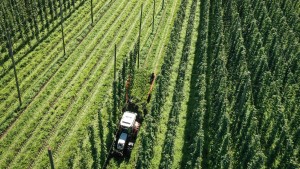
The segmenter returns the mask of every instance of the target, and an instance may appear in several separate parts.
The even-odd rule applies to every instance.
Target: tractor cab
[[[127,138],[128,135],[125,133],[121,133],[120,137],[117,144],[117,149],[119,150],[123,150],[124,149]]]

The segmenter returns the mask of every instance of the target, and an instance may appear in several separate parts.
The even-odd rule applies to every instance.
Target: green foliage
[[[191,9],[186,30],[186,35],[179,67],[178,70],[178,75],[176,81],[176,83],[172,100],[173,104],[171,108],[171,110],[169,114],[166,137],[164,143],[163,151],[161,152],[162,156],[160,163],[160,168],[172,168],[172,166],[174,158],[174,143],[176,139],[176,135],[177,125],[179,121],[179,116],[181,109],[181,103],[183,99],[183,95],[184,83],[186,79],[185,77],[187,68],[187,63],[189,59],[190,52],[190,48],[192,37],[192,31],[193,33],[195,14],[196,10],[197,0],[193,0],[191,7]]]
[[[135,104],[139,106],[139,108],[143,108],[147,102],[148,94],[150,87],[150,81],[151,73],[153,73],[149,70],[145,70],[147,69],[140,68],[135,70],[134,76],[130,91],[130,97]]]
[[[94,136],[95,137],[94,129],[93,126],[88,126],[88,132],[90,145],[91,153],[93,160],[92,168],[97,169],[98,167],[98,157],[99,159],[97,152],[96,144],[95,140]]]
[[[164,9],[158,13],[160,20],[154,22],[158,29],[151,34],[152,10],[147,8],[153,4],[152,0],[143,1],[145,5],[143,17],[141,44],[141,61],[150,62],[146,68],[136,66],[138,49],[137,38],[140,5],[142,1],[95,1],[95,25],[87,27],[89,7],[83,0],[62,0],[65,19],[66,37],[68,55],[62,57],[60,46],[60,32],[55,29],[59,22],[59,2],[54,0],[5,0],[0,2],[0,77],[1,81],[0,128],[0,168],[46,168],[49,164],[45,148],[50,145],[53,149],[55,164],[60,168],[99,168],[104,162],[125,101],[127,79],[131,77],[130,95],[140,108],[146,102],[150,85],[150,76],[153,70],[158,74],[148,115],[145,118],[135,148],[139,150],[130,160],[112,160],[110,167],[117,168],[126,165],[130,168],[170,168],[174,167],[187,168],[299,168],[300,140],[300,113],[300,85],[299,10],[300,2],[291,0],[200,0],[180,0],[166,3]],[[20,87],[23,92],[24,105],[20,107],[16,105],[12,68],[7,56],[5,31],[8,27],[13,37],[18,73],[21,83]],[[117,81],[112,81],[112,55],[114,43],[121,47],[117,63],[119,70]],[[195,25],[195,18],[200,21],[200,25]]]
[[[169,86],[170,74],[171,68],[174,63],[174,56],[176,53],[177,46],[179,42],[180,34],[182,27],[183,21],[185,17],[185,10],[187,6],[187,1],[183,0],[180,5],[180,7],[174,22],[174,26],[171,33],[171,37],[167,48],[166,55],[164,59],[164,63],[162,66],[161,75],[157,78],[157,83],[155,94],[155,100],[152,102],[151,113],[146,117],[145,122],[147,125],[143,133],[141,134],[143,139],[144,146],[140,148],[139,152],[140,154],[137,161],[137,168],[148,168],[150,164],[150,161],[153,156],[153,148],[155,139],[155,135],[157,131],[157,127],[155,123],[159,121],[159,115],[161,112],[162,105],[164,104],[166,97],[166,92]]]

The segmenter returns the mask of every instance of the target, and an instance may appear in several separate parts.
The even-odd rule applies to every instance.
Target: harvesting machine
[[[147,114],[147,110],[148,110],[147,106],[151,98],[151,93],[155,82],[156,76],[155,74],[142,69],[137,69],[133,78],[129,76],[126,82],[126,98],[125,105],[122,110],[123,114],[115,133],[113,142],[109,150],[108,156],[104,164],[105,169],[111,157],[130,157],[131,150],[133,149],[140,127],[143,121],[143,117]]]

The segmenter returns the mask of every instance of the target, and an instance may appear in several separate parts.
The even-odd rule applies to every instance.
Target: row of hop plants
[[[249,34],[244,33],[244,37],[249,41],[249,45],[246,55],[250,67],[254,105],[258,112],[253,116],[258,119],[257,126],[260,139],[261,149],[266,157],[263,164],[268,168],[272,167],[287,168],[297,168],[296,157],[294,156],[297,144],[293,143],[298,128],[288,124],[291,124],[296,121],[298,113],[293,112],[298,112],[295,106],[299,100],[294,93],[298,90],[299,79],[296,78],[299,71],[299,66],[294,66],[297,61],[297,55],[299,55],[299,49],[296,47],[299,43],[299,36],[297,36],[297,19],[295,18],[296,24],[290,23],[288,16],[296,11],[294,2],[290,1],[283,2],[279,1],[275,3],[263,2],[259,2],[260,6],[252,2],[245,1],[240,7],[249,9],[248,14],[240,15],[241,20],[253,20],[257,22],[251,22],[251,28]],[[247,27],[247,24],[242,24],[243,29]],[[286,7],[292,10],[286,12]],[[280,161],[279,165],[276,161]],[[281,151],[285,153],[280,154]]]
[[[278,167],[287,168],[295,168],[299,167],[297,155],[299,151],[298,137],[299,133],[298,120],[299,115],[298,111],[299,95],[296,94],[299,89],[299,78],[294,76],[299,72],[299,66],[292,63],[298,63],[296,55],[300,52],[292,44],[297,43],[298,36],[294,32],[297,28],[282,16],[284,9],[290,9],[292,2],[279,2],[274,4],[252,1],[233,1],[227,2],[220,0],[202,0],[200,22],[196,53],[192,76],[191,87],[192,93],[188,105],[187,124],[194,124],[186,126],[185,140],[181,167],[226,168],[235,167],[250,168]],[[165,101],[175,53],[182,25],[178,24],[178,20],[183,19],[180,15],[186,10],[183,4],[187,1],[182,1],[171,37],[162,69],[162,73],[158,76],[155,94],[150,113],[146,117],[144,130],[141,134],[141,144],[137,164],[137,168],[146,168],[150,166],[157,132],[157,124],[160,118],[161,109]],[[162,155],[161,167],[172,165],[172,142],[177,114],[181,107],[174,105],[171,114],[172,118],[169,125]],[[128,73],[134,74],[134,71],[124,65],[134,65],[135,62],[124,60],[123,68],[120,73],[117,93],[119,98],[125,98],[125,92],[124,88]],[[173,100],[177,100],[181,87],[179,78]],[[280,58],[282,54],[289,57]],[[115,105],[121,105],[120,99],[116,99],[120,101]],[[285,44],[279,43],[281,39]],[[280,164],[275,162],[280,160]]]
[[[229,165],[235,167],[241,166],[243,168],[259,168],[264,167],[297,168],[296,159],[291,147],[298,147],[292,143],[293,133],[297,133],[297,129],[289,134],[288,129],[282,127],[288,124],[282,120],[284,119],[293,121],[290,110],[283,108],[289,106],[282,102],[289,96],[279,94],[282,92],[289,92],[297,90],[289,88],[294,85],[295,81],[285,81],[282,72],[288,71],[288,78],[293,78],[293,71],[296,72],[298,67],[292,67],[291,71],[287,69],[288,65],[292,60],[296,61],[294,56],[299,52],[292,45],[297,36],[287,39],[293,32],[291,31],[285,32],[281,30],[290,29],[283,17],[280,27],[276,21],[271,22],[263,2],[257,2],[262,5],[258,8],[258,5],[249,1],[234,1],[227,3],[223,3],[223,11],[230,11],[226,15],[231,23],[229,27],[224,26],[224,40],[225,52],[219,56],[225,55],[225,59],[222,64],[226,63],[226,69],[222,68],[225,78],[222,86],[227,85],[227,89],[218,89],[224,93],[220,96],[225,96],[225,116],[230,122],[222,131],[228,131],[225,138],[229,141],[227,151],[235,152],[226,156],[231,158]],[[214,114],[219,110],[211,106],[213,110],[210,124],[214,124],[217,121],[225,119]],[[217,85],[211,91],[219,93],[219,91],[214,91],[220,82],[216,79],[212,78],[212,86]],[[219,143],[214,138],[210,138],[212,147],[217,148]],[[210,126],[210,135],[214,135],[212,132],[216,133],[217,127]],[[279,37],[283,43],[288,42],[289,45],[283,46],[278,41]],[[289,90],[280,90],[282,84]],[[215,160],[219,158],[217,155],[216,159],[209,157],[208,160]],[[214,161],[210,161],[209,165],[217,164]],[[293,100],[291,105],[296,104],[297,100]],[[285,151],[281,156],[278,151]],[[284,54],[283,49],[290,52]],[[212,148],[210,149],[217,154],[217,151]],[[276,164],[276,160],[281,161],[280,164]],[[214,103],[214,97],[210,97],[212,101]],[[288,54],[292,57],[283,57]],[[283,16],[277,15],[278,19]],[[282,60],[287,59],[285,64]],[[277,33],[283,36],[276,36]],[[270,148],[274,145],[274,149]],[[210,52],[209,55],[214,54]]]
[[[176,131],[179,121],[179,115],[181,111],[181,106],[183,99],[182,95],[183,97],[184,93],[183,92],[187,68],[188,63],[190,55],[191,55],[191,46],[192,38],[194,27],[194,21],[196,13],[197,5],[198,0],[193,0],[191,6],[190,15],[189,13],[188,20],[188,24],[186,28],[186,32],[184,44],[183,46],[181,58],[179,66],[178,71],[174,92],[172,100],[173,103],[171,109],[169,113],[169,118],[167,126],[167,130],[163,148],[160,164],[160,168],[172,168],[172,166],[174,158],[174,144],[176,136]]]
[[[181,161],[181,168],[195,168],[200,167],[203,160],[203,156],[204,138],[205,135],[204,130],[204,117],[206,110],[206,79],[207,65],[208,37],[208,30],[210,2],[209,0],[200,0],[200,19],[198,29],[198,38],[197,36],[195,55],[190,84],[190,92],[189,99],[187,104],[187,108],[186,117],[187,117],[184,136],[183,155]]]
[[[150,166],[151,160],[153,156],[153,149],[155,142],[156,138],[156,134],[158,130],[157,125],[159,121],[162,107],[165,102],[167,94],[171,72],[171,69],[174,63],[174,57],[176,54],[177,50],[176,50],[179,43],[180,35],[185,17],[185,12],[187,5],[188,1],[185,0],[181,2],[175,21],[174,26],[171,32],[170,40],[167,47],[166,55],[164,59],[164,62],[161,69],[161,74],[157,77],[157,81],[156,86],[154,99],[153,99],[151,108],[150,113],[146,116],[145,121],[144,129],[141,135],[141,142],[142,146],[140,147],[138,159],[136,164],[138,168],[147,168]]]

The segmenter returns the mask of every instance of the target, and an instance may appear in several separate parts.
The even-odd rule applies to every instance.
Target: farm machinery
[[[124,152],[125,151],[130,152],[132,149],[138,132],[141,122],[140,124],[140,120],[137,119],[137,113],[126,111],[125,113],[124,111],[122,118],[120,122],[119,131],[117,134],[116,138],[118,138],[118,139],[115,143],[115,145],[114,152],[119,153],[119,155],[123,156]]]
[[[134,79],[129,76],[126,82],[125,88],[126,92],[124,106],[122,110],[122,116],[118,124],[114,137],[113,142],[109,150],[108,156],[104,164],[105,169],[111,157],[130,157],[131,152],[135,144],[137,138],[138,132],[142,124],[144,116],[146,115],[148,110],[147,106],[150,101],[151,97],[151,93],[155,82],[156,76],[154,73],[149,73],[147,70],[139,69],[135,71]]]

